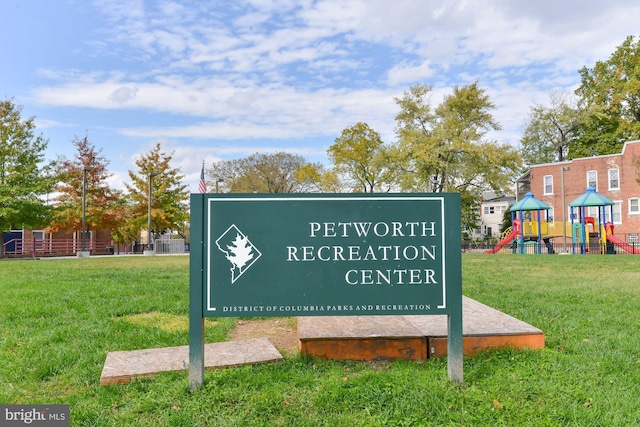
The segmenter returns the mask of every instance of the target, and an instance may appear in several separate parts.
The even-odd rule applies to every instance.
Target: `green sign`
[[[258,194],[192,194],[191,202],[191,295],[192,341],[202,335],[194,332],[203,317],[382,315],[412,315],[451,314],[461,310],[460,199],[458,194],[436,194],[290,195]]]

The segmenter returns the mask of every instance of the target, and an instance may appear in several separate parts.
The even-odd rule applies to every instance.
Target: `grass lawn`
[[[401,361],[369,363],[326,361],[288,355],[283,363],[207,371],[204,388],[190,393],[186,372],[167,373],[121,386],[99,386],[99,377],[108,351],[188,345],[188,257],[120,257],[0,262],[0,404],[70,404],[72,426],[438,426],[627,426],[640,424],[640,256],[563,256],[463,254],[463,294],[542,329],[546,335],[546,348],[536,351],[492,351],[464,359],[464,385],[448,381],[446,359],[418,363]],[[206,342],[225,340],[236,319],[207,319]]]

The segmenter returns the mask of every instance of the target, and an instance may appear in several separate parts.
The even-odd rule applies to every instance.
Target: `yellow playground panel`
[[[526,221],[522,223],[522,230],[524,237],[534,237],[536,238],[540,235],[543,239],[557,237],[561,237],[565,236],[570,237],[572,236],[572,226],[571,222],[542,222],[538,223],[537,221]]]

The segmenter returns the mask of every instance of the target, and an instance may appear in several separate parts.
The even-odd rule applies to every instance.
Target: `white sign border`
[[[441,218],[442,260],[441,270],[443,274],[442,283],[442,303],[436,307],[439,309],[446,309],[446,284],[447,280],[446,269],[446,252],[445,225],[445,201],[443,196],[408,196],[402,197],[396,196],[380,197],[305,197],[226,197],[212,197],[208,198],[207,215],[207,235],[206,262],[207,266],[206,289],[207,311],[215,313],[217,308],[211,306],[211,263],[212,235],[210,227],[212,218],[212,203],[223,202],[306,202],[331,201],[440,201]]]

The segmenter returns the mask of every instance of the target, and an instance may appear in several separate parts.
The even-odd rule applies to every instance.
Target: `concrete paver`
[[[100,385],[121,384],[127,383],[138,377],[150,377],[161,372],[183,370],[188,370],[189,364],[189,346],[178,346],[180,347],[159,348],[129,351],[117,351],[108,353],[102,372],[100,381]],[[219,368],[249,364],[276,362],[283,360],[282,354],[265,338],[254,339],[205,344],[205,368]]]

